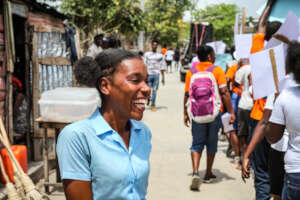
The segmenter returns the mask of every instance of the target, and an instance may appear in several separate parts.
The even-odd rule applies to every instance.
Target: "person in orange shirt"
[[[188,127],[192,124],[192,134],[193,140],[191,149],[191,155],[193,170],[192,183],[190,189],[193,190],[198,190],[200,179],[199,173],[198,173],[201,155],[205,145],[207,149],[207,164],[206,173],[203,181],[206,183],[210,183],[216,179],[216,176],[212,172],[212,168],[215,155],[217,151],[218,133],[221,126],[221,120],[220,115],[213,121],[209,123],[205,123],[201,124],[190,120],[187,112],[187,108],[186,104],[188,100],[189,96],[189,92],[190,82],[192,75],[191,69],[186,73],[185,85],[184,108],[184,124]],[[227,87],[227,83],[224,71],[221,67],[216,66],[212,72],[215,78],[219,88],[219,92],[223,103],[226,107],[228,111],[231,115],[231,122],[233,123],[235,120],[235,116],[234,111],[232,107],[229,91]],[[198,56],[200,63],[195,67],[200,71],[205,71],[212,66],[215,60],[215,54],[213,48],[205,45],[201,45],[198,49]]]
[[[248,166],[251,158],[251,165],[254,171],[255,176],[255,180],[256,200],[266,200],[271,198],[271,194],[270,181],[268,170],[268,154],[270,149],[270,145],[269,145],[261,132],[263,132],[266,125],[269,119],[270,113],[264,111],[264,107],[266,102],[265,98],[255,100],[250,116],[253,120],[252,119],[251,127],[252,131],[250,136],[251,140],[244,155],[242,166],[242,178],[248,178],[250,172]],[[261,16],[259,21],[257,33],[253,37],[251,53],[255,53],[263,50],[265,41],[270,40],[273,34],[280,28],[281,24],[280,22],[267,22],[268,17],[272,8],[276,1],[277,0],[269,0],[266,7],[263,12]]]
[[[161,51],[161,52],[164,56],[165,54],[168,50],[167,45],[163,45],[163,47]]]

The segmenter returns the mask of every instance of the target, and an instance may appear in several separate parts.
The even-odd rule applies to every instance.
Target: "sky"
[[[266,3],[266,0],[198,0],[198,8],[204,9],[207,5],[214,4],[224,3],[229,4],[235,4],[240,8],[246,8],[246,13],[248,17],[250,16],[255,17],[259,17],[256,13],[256,12],[265,1]],[[188,12],[186,12],[183,20],[187,22],[190,21],[190,13]]]

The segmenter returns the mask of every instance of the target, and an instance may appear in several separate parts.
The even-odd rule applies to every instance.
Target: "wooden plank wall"
[[[3,120],[4,114],[4,107],[6,95],[6,90],[5,77],[6,71],[4,65],[5,49],[4,34],[4,30],[3,11],[3,1],[0,1],[0,116]]]

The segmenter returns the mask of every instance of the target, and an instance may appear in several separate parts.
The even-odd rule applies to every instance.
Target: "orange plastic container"
[[[11,148],[15,157],[19,163],[25,173],[27,173],[28,168],[27,157],[27,150],[26,146],[22,145],[12,145]],[[9,177],[10,181],[14,183],[14,177],[13,179],[14,172],[13,168],[12,163],[9,156],[7,151],[6,148],[2,148],[4,149],[1,149],[1,157],[3,161],[4,166],[8,177]],[[1,172],[1,181],[2,183],[6,183],[6,182]]]

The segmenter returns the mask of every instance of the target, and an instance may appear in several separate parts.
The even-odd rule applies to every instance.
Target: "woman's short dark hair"
[[[207,45],[202,45],[198,47],[197,54],[199,60],[203,62],[208,60],[208,55],[209,55],[214,52],[213,48]]]
[[[290,44],[287,51],[286,64],[286,69],[287,73],[293,73],[295,81],[298,83],[300,83],[300,43],[298,42],[292,42],[292,44]]]
[[[266,30],[265,39],[267,41],[269,41],[271,38],[273,34],[275,34],[280,27],[282,23],[278,21],[274,21],[270,22],[267,22]]]
[[[136,58],[141,59],[139,55],[129,51],[118,49],[114,49],[112,50],[106,50],[98,54],[95,59],[87,56],[82,58],[75,63],[74,68],[74,74],[77,81],[81,84],[91,87],[96,87],[102,97],[101,91],[99,89],[99,85],[101,78],[106,77],[110,77],[116,70],[118,66],[123,60]]]
[[[91,74],[95,74],[99,73],[99,67],[97,63],[94,59],[93,57],[85,56],[75,62],[74,67],[74,73],[76,80],[79,84],[84,85],[89,87],[93,87],[95,86],[95,82],[93,78],[91,78]]]

